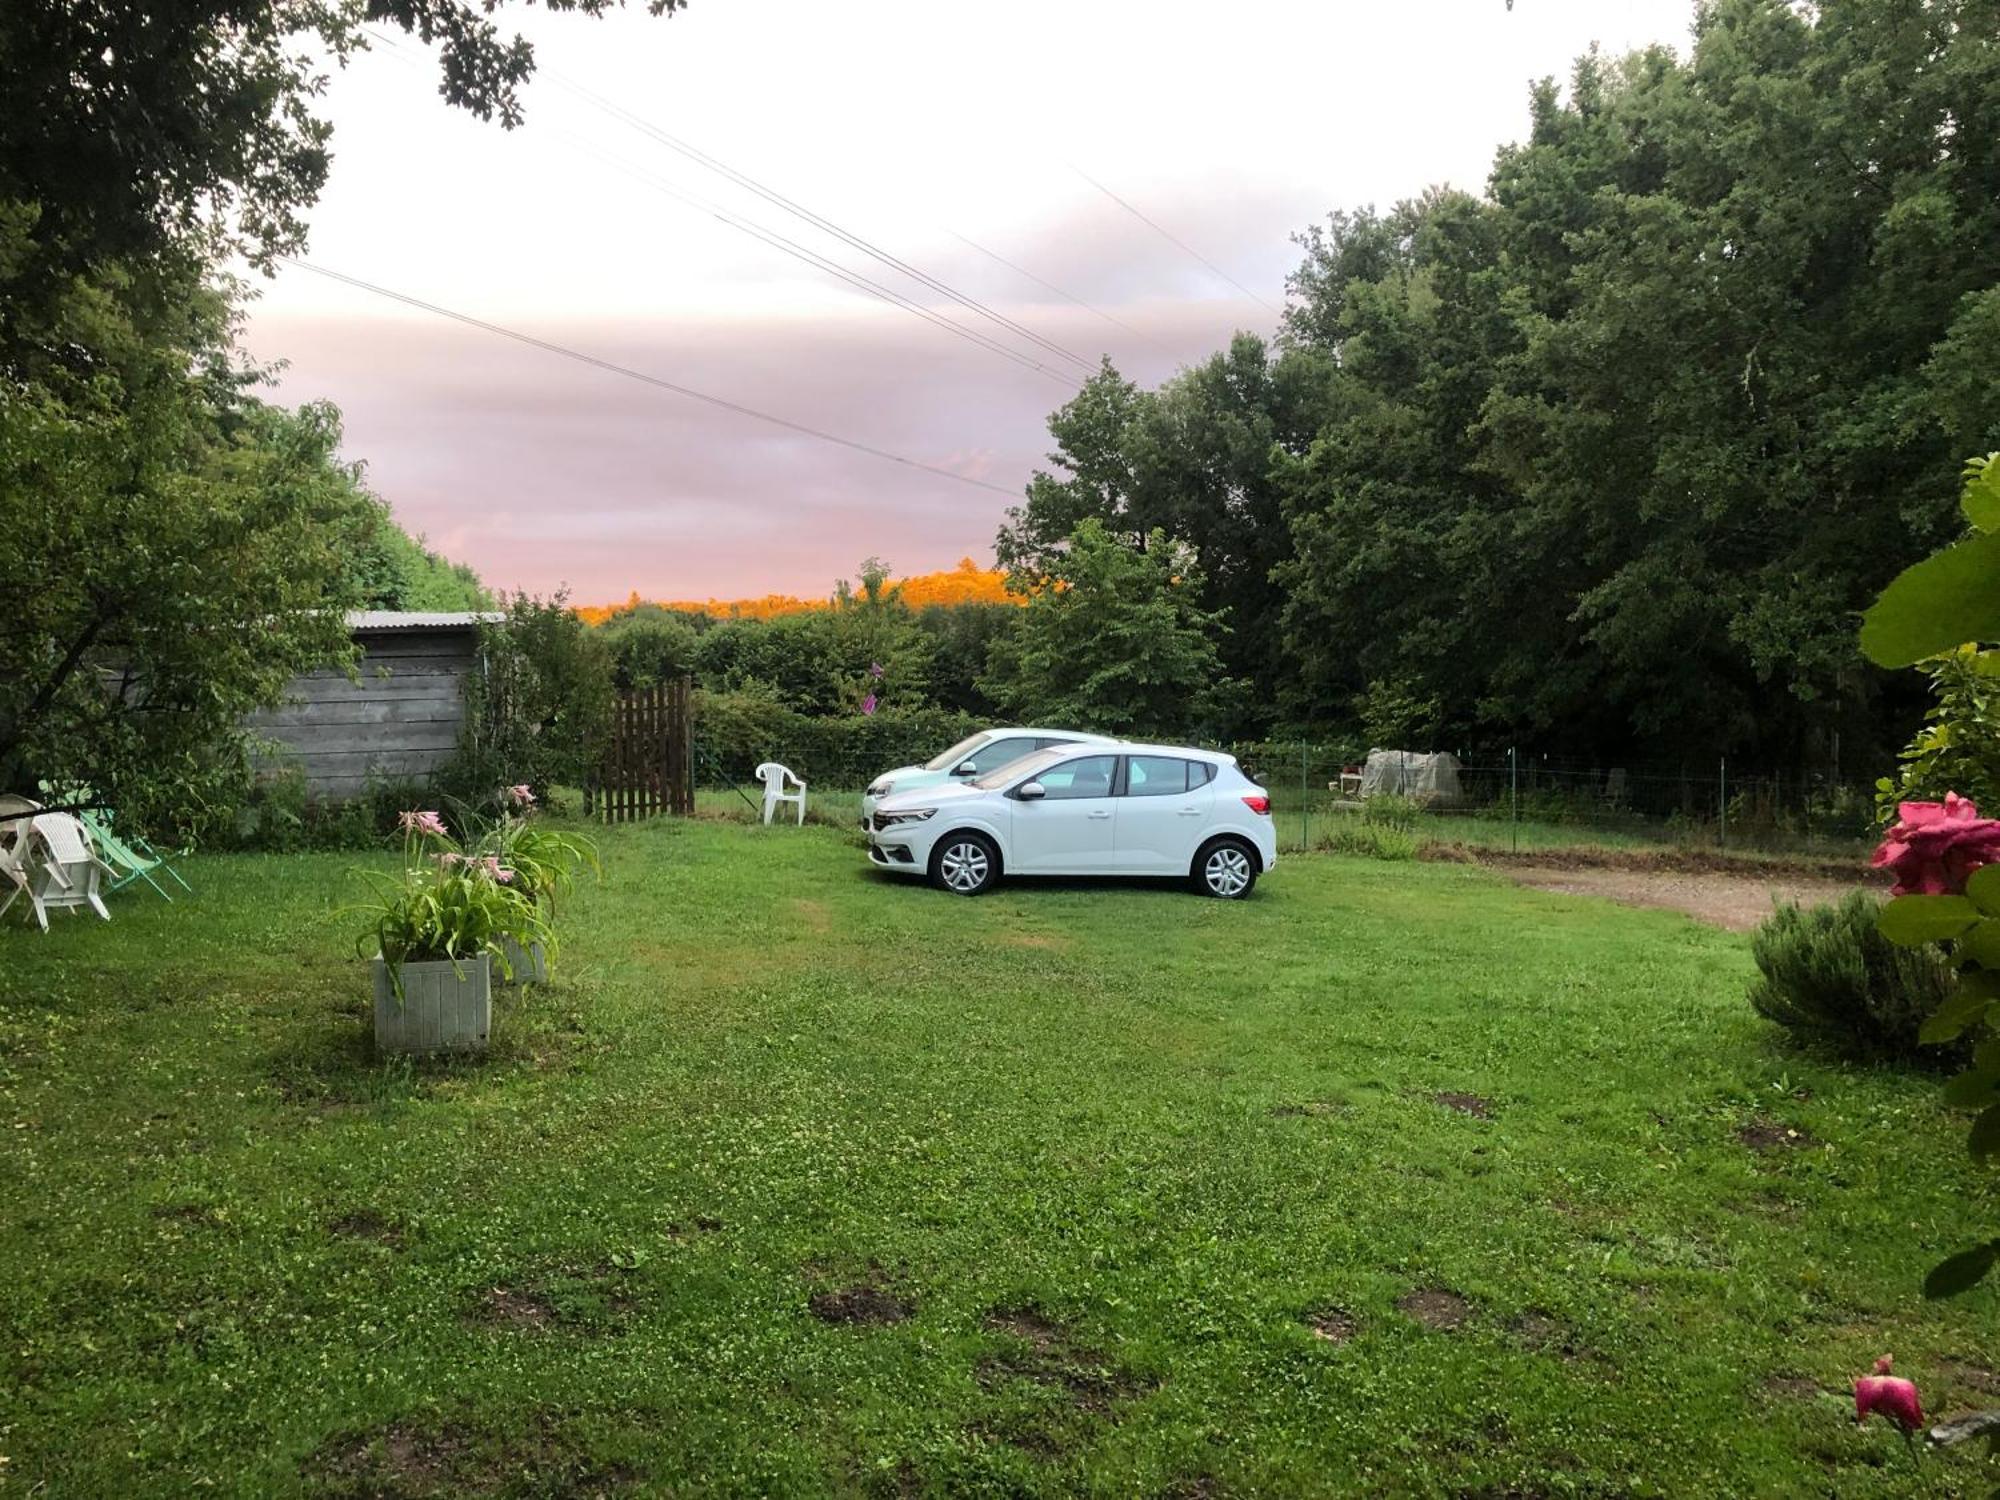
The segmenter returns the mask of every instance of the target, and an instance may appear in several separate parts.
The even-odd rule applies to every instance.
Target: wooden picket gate
[[[632,821],[663,812],[683,816],[693,813],[692,724],[690,706],[691,681],[684,677],[641,689],[620,698],[615,705],[610,745],[600,782],[591,792],[592,807],[608,822]]]

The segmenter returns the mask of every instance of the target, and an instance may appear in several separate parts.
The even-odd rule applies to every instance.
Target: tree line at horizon
[[[1017,641],[1038,634],[1035,611],[969,617],[955,648],[1013,673],[1044,718],[1083,681],[1127,694],[1097,725],[1232,738],[1281,735],[1405,744],[1514,744],[1632,761],[1736,755],[1766,764],[1879,770],[1922,712],[1923,686],[1871,667],[1854,644],[1857,614],[1898,570],[1958,533],[1958,466],[2000,435],[2000,6],[1993,0],[1844,0],[1811,8],[1765,0],[1717,0],[1701,8],[1692,49],[1578,58],[1567,87],[1534,86],[1528,139],[1500,150],[1483,194],[1433,188],[1384,210],[1339,211],[1306,232],[1277,337],[1246,334],[1150,390],[1106,363],[1049,422],[1055,449],[995,539],[1017,597],[1036,598],[1077,562],[1082,527],[1096,559],[1063,586],[1090,593],[1105,544],[1139,555],[1164,544],[1183,561],[1145,589],[1064,601],[1089,623],[1034,643],[1020,679]],[[769,659],[746,647],[752,625],[676,655],[714,688],[760,685],[803,712],[834,711],[843,663],[825,630],[771,619]],[[630,660],[655,621],[632,605],[602,619]],[[938,705],[990,712],[1006,695],[937,692]],[[1131,628],[1182,582],[1188,607]],[[987,671],[961,665],[952,680],[977,686]],[[679,617],[695,633],[716,625],[697,611]]]
[[[1384,210],[1339,211],[1304,233],[1281,330],[1248,335],[1150,389],[1105,364],[1050,421],[1053,452],[995,538],[1010,599],[922,600],[872,566],[821,609],[619,607],[594,630],[623,680],[693,669],[706,689],[826,716],[930,708],[1216,740],[1287,736],[1419,745],[1514,745],[1633,761],[1715,756],[1880,770],[1923,709],[1924,685],[1873,669],[1854,647],[1855,616],[1899,569],[1959,534],[1957,467],[2000,434],[2000,0],[1706,0],[1689,50],[1578,59],[1566,87],[1535,85],[1527,138],[1500,151],[1482,193],[1430,188]],[[484,606],[479,582],[403,534],[340,453],[336,411],[270,404],[236,339],[244,295],[224,268],[295,252],[331,159],[313,71],[292,43],[309,31],[336,53],[359,42],[353,15],[235,0],[161,39],[126,12],[28,0],[0,22],[0,81],[21,105],[0,120],[0,576],[33,581],[0,634],[0,781],[19,786],[58,768],[149,806],[224,796],[246,768],[239,718],[302,670],[352,656],[334,622],[345,608]],[[489,29],[448,41],[450,101],[513,123],[530,58]],[[432,0],[406,0],[388,19],[419,27]]]

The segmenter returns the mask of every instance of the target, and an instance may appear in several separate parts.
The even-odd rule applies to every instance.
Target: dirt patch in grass
[[[1767,1376],[1761,1381],[1761,1388],[1767,1396],[1782,1400],[1810,1400],[1821,1394],[1822,1386],[1811,1377],[1795,1373],[1780,1373]]]
[[[1158,1382],[1123,1368],[1109,1356],[1082,1343],[1068,1329],[1035,1306],[992,1309],[983,1322],[986,1329],[1012,1339],[1017,1347],[982,1357],[975,1367],[975,1378],[983,1389],[992,1390],[1011,1380],[1023,1380],[1048,1390],[1060,1391],[1077,1410],[1103,1416],[1118,1404],[1152,1389]]]
[[[192,1203],[154,1205],[152,1216],[159,1221],[195,1226],[206,1226],[219,1222],[220,1216],[218,1210],[212,1205]]]
[[[1804,1215],[1800,1204],[1780,1193],[1762,1192],[1745,1197],[1728,1200],[1723,1205],[1728,1211],[1741,1215],[1759,1218],[1782,1224],[1796,1224]]]
[[[588,1500],[628,1493],[642,1477],[623,1464],[602,1464],[590,1458],[551,1416],[538,1413],[505,1433],[462,1422],[435,1423],[395,1422],[377,1429],[335,1436],[304,1460],[299,1468],[308,1492],[325,1500],[440,1500],[448,1497],[522,1494],[524,1476],[534,1476],[534,1492]]]
[[[482,1294],[474,1314],[477,1320],[493,1326],[526,1332],[542,1332],[557,1320],[557,1310],[551,1299],[537,1291],[497,1285]]]
[[[724,1221],[714,1216],[703,1214],[692,1217],[685,1226],[677,1221],[665,1225],[665,1235],[676,1240],[686,1239],[690,1234],[709,1234],[721,1232],[725,1227]]]
[[[1762,1154],[1815,1147],[1821,1143],[1809,1131],[1760,1116],[1738,1127],[1735,1133],[1738,1141],[1753,1151]]]
[[[1849,858],[1806,855],[1762,855],[1692,847],[1614,848],[1581,844],[1567,848],[1513,851],[1451,843],[1425,844],[1420,857],[1434,862],[1483,864],[1518,869],[1586,870],[1593,869],[1665,874],[1711,874],[1751,880],[1783,879],[1853,886],[1868,883],[1872,874],[1862,854]]]
[[[999,939],[1003,946],[1042,951],[1066,951],[1073,947],[1073,940],[1063,935],[1030,932],[1005,934]]]
[[[1484,1120],[1493,1119],[1493,1102],[1485,1097],[1469,1093],[1446,1091],[1433,1094],[1432,1101],[1441,1107]]]
[[[1521,886],[1561,894],[1598,897],[1628,906],[1672,910],[1728,931],[1751,931],[1769,917],[1777,900],[1809,905],[1837,902],[1862,882],[1859,876],[1836,878],[1801,873],[1778,866],[1743,864],[1701,868],[1699,861],[1603,862],[1573,857],[1588,851],[1563,851],[1558,854],[1496,857],[1482,861],[1504,871]]]
[[[1558,1358],[1567,1363],[1608,1363],[1604,1355],[1582,1343],[1573,1330],[1553,1315],[1541,1309],[1528,1309],[1508,1321],[1507,1332],[1519,1343],[1533,1352]]]
[[[374,1242],[392,1249],[402,1250],[406,1242],[406,1234],[403,1228],[375,1209],[360,1209],[339,1216],[328,1221],[326,1231],[335,1237],[356,1239]]]
[[[1951,1386],[1985,1396],[2000,1396],[2000,1373],[1976,1361],[1944,1360],[1938,1362],[1935,1368],[1940,1376]]]
[[[806,1307],[819,1321],[838,1326],[883,1326],[907,1321],[917,1309],[914,1298],[897,1290],[879,1264],[871,1262],[863,1275],[842,1285],[823,1288],[809,1296]],[[824,1281],[836,1274],[822,1262],[811,1262],[803,1269],[810,1280]]]
[[[792,901],[793,908],[811,932],[824,935],[832,930],[832,922],[828,909],[823,902],[813,899],[800,898]]]
[[[1311,1311],[1304,1315],[1303,1321],[1316,1338],[1335,1344],[1345,1344],[1359,1331],[1359,1321],[1353,1314],[1342,1308],[1329,1306]]]
[[[1419,1288],[1412,1290],[1397,1300],[1395,1307],[1418,1324],[1434,1331],[1455,1331],[1471,1319],[1473,1310],[1469,1301],[1458,1293],[1443,1288]]]
[[[826,1323],[840,1325],[886,1325],[906,1321],[914,1313],[914,1303],[882,1287],[868,1284],[859,1285],[817,1293],[808,1299],[808,1307],[814,1316]]]

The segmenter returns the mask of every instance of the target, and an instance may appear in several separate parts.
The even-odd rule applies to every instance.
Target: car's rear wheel
[[[1256,881],[1259,862],[1257,852],[1247,843],[1237,838],[1221,838],[1208,843],[1198,852],[1191,871],[1194,888],[1199,893],[1219,899],[1242,899],[1250,893]]]
[[[930,876],[932,883],[940,889],[966,896],[977,895],[989,889],[999,877],[1000,860],[997,848],[983,835],[972,832],[954,832],[939,841],[931,859]]]

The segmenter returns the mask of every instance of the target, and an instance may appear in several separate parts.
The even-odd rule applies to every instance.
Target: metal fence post
[[[1726,770],[1726,756],[1719,758],[1719,800],[1718,804],[1719,824],[1719,848],[1727,849],[1727,806],[1728,800]]]
[[[1511,851],[1518,854],[1519,821],[1518,802],[1518,754],[1517,747],[1509,747],[1510,785],[1510,809]]]
[[[1309,746],[1302,741],[1301,749],[1301,853],[1308,852],[1310,848],[1309,831],[1309,803],[1308,764]]]

